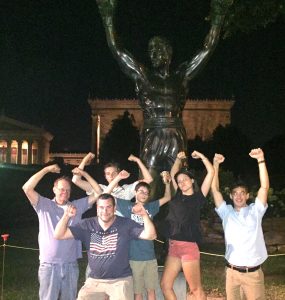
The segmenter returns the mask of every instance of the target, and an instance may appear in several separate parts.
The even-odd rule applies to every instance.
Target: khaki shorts
[[[134,291],[135,294],[141,294],[145,292],[145,290],[155,290],[158,286],[159,283],[158,278],[158,268],[157,261],[155,258],[154,260],[142,261],[130,261],[130,265],[132,270],[133,275]]]
[[[77,300],[105,300],[108,295],[110,300],[128,300],[133,299],[134,295],[133,286],[133,280],[131,276],[123,278],[106,280],[100,279],[88,278],[85,283],[83,287],[79,291]]]

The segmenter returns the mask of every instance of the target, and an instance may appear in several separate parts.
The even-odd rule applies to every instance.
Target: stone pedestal
[[[186,300],[187,291],[186,280],[185,280],[183,272],[180,272],[178,276],[175,281],[174,285],[174,289],[177,299],[182,300]],[[161,290],[159,286],[156,290],[156,299],[159,300],[164,300],[164,298]],[[159,277],[159,281],[160,281],[162,273],[163,273],[163,267],[159,267],[158,269]],[[147,300],[147,298],[145,294],[144,296],[144,300]]]

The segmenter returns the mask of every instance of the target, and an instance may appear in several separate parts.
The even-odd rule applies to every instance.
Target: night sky
[[[42,126],[55,136],[51,150],[80,151],[90,151],[91,113],[87,100],[90,93],[101,98],[135,98],[133,83],[120,71],[107,46],[104,31],[95,1],[65,0],[50,1],[38,0],[13,0],[0,5],[0,108],[9,117],[38,126]],[[190,84],[189,99],[235,99],[236,103],[232,111],[232,122],[256,143],[262,143],[279,134],[284,133],[285,123],[285,41],[285,24],[279,21],[249,34],[239,33],[225,40],[221,39],[218,46],[205,69]],[[200,49],[210,26],[205,19],[209,12],[209,1],[171,0],[131,0],[119,1],[117,29],[124,45],[136,58],[144,63],[149,64],[146,51],[149,38],[155,35],[162,35],[169,39],[173,47],[173,67],[190,58]]]

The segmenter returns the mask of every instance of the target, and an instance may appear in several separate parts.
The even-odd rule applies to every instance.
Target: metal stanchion
[[[1,300],[4,300],[3,291],[4,293],[4,282],[5,266],[5,257],[6,241],[8,240],[9,234],[4,234],[0,236],[3,238],[3,255],[2,270],[2,274],[1,291]]]

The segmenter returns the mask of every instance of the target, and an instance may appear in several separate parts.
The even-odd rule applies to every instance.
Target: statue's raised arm
[[[209,58],[217,46],[225,16],[229,8],[233,2],[233,0],[212,0],[211,5],[210,18],[211,26],[210,30],[205,39],[203,44],[203,48],[196,53],[192,58],[192,59],[183,63],[178,67],[177,71],[180,75],[184,73],[184,77],[185,81],[184,84],[187,85],[189,81],[195,77],[206,64]]]
[[[117,0],[97,0],[98,5],[105,29],[108,45],[113,55],[118,62],[124,73],[134,81],[138,102],[143,112],[143,124],[141,130],[141,147],[140,156],[147,168],[151,170],[155,183],[156,179],[160,180],[159,174],[165,170],[170,170],[174,162],[178,152],[187,152],[187,138],[182,119],[182,114],[188,93],[188,83],[206,63],[210,55],[216,47],[218,41],[224,18],[232,0],[212,0],[211,5],[211,27],[210,31],[205,39],[203,47],[192,59],[183,63],[173,72],[170,67],[172,58],[173,50],[169,41],[163,37],[155,36],[149,40],[148,51],[150,62],[150,66],[147,68],[140,64],[135,59],[120,43],[115,30],[114,20],[117,4]]]
[[[113,55],[118,62],[123,72],[132,79],[137,80],[144,77],[144,66],[137,62],[131,53],[128,52],[121,44],[115,29],[114,22],[114,16],[116,11],[117,5],[117,0],[97,0],[97,3],[99,10],[102,19],[106,34],[108,45]]]

